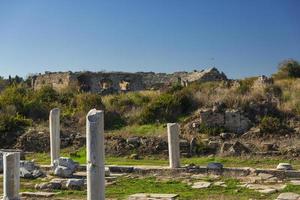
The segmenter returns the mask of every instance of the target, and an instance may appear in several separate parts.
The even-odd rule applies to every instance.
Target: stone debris
[[[202,181],[200,182],[195,182],[192,186],[193,189],[204,189],[209,188],[212,184],[210,182]]]
[[[277,190],[272,188],[268,188],[266,189],[258,190],[259,193],[266,194],[272,194],[277,192]]]
[[[290,183],[291,185],[295,185],[300,186],[300,180],[291,180]]]
[[[279,163],[276,169],[279,170],[293,170],[293,168],[291,164],[287,163]]]
[[[282,193],[278,196],[276,200],[298,200],[300,199],[300,195],[296,194],[297,193],[288,192],[286,193]]]
[[[137,193],[139,194],[134,194],[129,196],[128,200],[174,200],[178,198],[180,196],[177,194],[159,194],[143,193]]]
[[[208,163],[207,168],[209,170],[222,170],[223,168],[223,164],[216,162],[210,162],[212,163]]]
[[[53,197],[53,196],[58,194],[59,193],[47,192],[24,192],[20,193],[20,196],[23,197],[33,197],[42,198],[46,198]]]
[[[67,189],[76,190],[83,190],[85,186],[85,181],[82,179],[68,179],[66,183],[66,187]]]
[[[224,183],[226,182],[218,181],[216,182],[214,182],[213,185],[216,186],[226,187],[228,186]]]
[[[42,176],[45,174],[38,168],[40,167],[36,166],[34,162],[30,161],[22,161],[24,160],[20,161],[20,177],[25,178],[34,179]]]
[[[35,186],[35,189],[40,190],[49,191],[58,190],[62,189],[62,185],[60,183],[56,182],[47,182],[45,183],[36,184]]]
[[[60,157],[59,159],[54,160],[54,175],[55,175],[59,177],[65,178],[69,178],[73,176],[73,174],[79,166],[79,164],[78,163],[73,161],[72,159],[64,157]]]

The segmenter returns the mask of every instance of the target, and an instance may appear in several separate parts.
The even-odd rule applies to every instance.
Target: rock
[[[263,194],[272,194],[277,192],[277,190],[272,188],[266,188],[268,189],[259,190],[257,191]]]
[[[265,173],[259,173],[258,176],[262,178],[260,179],[266,180],[274,177],[274,175]]]
[[[21,160],[20,163],[20,177],[24,178],[28,178],[31,179],[40,177],[44,175],[44,173],[40,170],[38,166],[37,167],[33,161],[29,161]]]
[[[195,182],[192,187],[192,188],[197,189],[203,189],[207,188],[211,186],[211,183],[209,182],[202,181],[204,182]]]
[[[23,197],[27,197],[40,198],[47,198],[52,197],[58,193],[46,192],[23,192],[19,194],[21,195],[19,196]]]
[[[106,168],[105,166],[105,177],[109,177],[110,176],[110,172],[109,168]]]
[[[262,151],[268,152],[269,151],[277,151],[278,150],[278,146],[276,144],[272,143],[263,143],[262,146]]]
[[[213,184],[215,186],[227,187],[228,186],[224,183],[226,182],[218,181]]]
[[[208,163],[207,168],[209,170],[222,170],[223,168],[223,164],[216,162],[210,162],[212,163]]]
[[[290,183],[291,185],[295,185],[300,186],[300,180],[291,180]]]
[[[68,179],[66,184],[66,188],[68,189],[75,190],[82,190],[84,187],[85,186],[84,181],[83,179]]]
[[[293,170],[293,168],[291,164],[287,163],[279,163],[276,169],[279,170]]]
[[[238,141],[237,141],[229,148],[228,152],[232,155],[236,155],[237,156],[241,155],[245,153],[249,153],[251,151],[241,143]]]
[[[282,193],[278,196],[276,200],[298,200],[300,199],[300,195],[296,194],[297,193],[288,192],[286,193]]]
[[[134,146],[132,147],[138,147],[140,145],[140,141],[141,142],[139,137],[130,137],[126,140],[127,144]]]
[[[54,171],[54,175],[65,178],[68,178],[73,176],[73,173],[74,171],[66,167],[62,166],[57,166]]]
[[[78,167],[79,165],[78,163],[73,161],[72,159],[65,157],[61,157],[55,160],[54,161],[54,167],[58,166],[62,166],[67,168],[73,171],[74,173],[75,171]]]
[[[113,173],[132,173],[134,171],[134,167],[117,166],[116,166],[109,166],[109,171]]]
[[[62,185],[60,183],[52,182],[48,182],[46,183],[41,183],[36,185],[35,188],[35,189],[39,190],[43,190],[48,191],[58,190],[62,188]]]
[[[224,140],[225,140],[229,139],[233,137],[233,134],[229,133],[220,133],[220,137]]]

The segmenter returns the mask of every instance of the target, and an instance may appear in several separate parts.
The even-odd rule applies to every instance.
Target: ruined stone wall
[[[238,110],[215,111],[211,109],[204,109],[206,110],[201,110],[199,114],[200,116],[200,123],[202,123],[210,127],[216,127],[214,126],[222,127],[226,128],[229,131],[237,133],[243,133],[248,130],[251,126],[251,122],[243,113]]]
[[[170,84],[180,83],[185,86],[189,83],[196,81],[206,81],[223,80],[227,80],[226,76],[222,73],[220,73],[217,69],[213,68],[212,69],[199,71],[189,72],[177,72],[170,74],[165,73],[143,72],[132,73],[120,72],[78,72],[74,73],[70,72],[63,72],[47,73],[40,75],[32,77],[32,85],[35,90],[37,90],[46,85],[53,87],[55,90],[60,91],[70,86],[75,87],[82,91],[98,93],[102,93],[106,91],[113,92],[131,91],[135,91],[151,89],[159,89],[166,85],[172,85]]]
[[[32,85],[34,89],[34,90],[38,90],[45,86],[50,86],[54,89],[58,91],[60,91],[70,86],[75,86],[77,85],[77,81],[76,77],[74,77],[73,73],[69,72],[57,72],[53,73],[46,73],[42,75],[39,75],[32,77]]]

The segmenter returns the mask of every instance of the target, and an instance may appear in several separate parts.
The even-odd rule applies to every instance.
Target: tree
[[[279,69],[277,73],[275,74],[274,75],[275,78],[300,78],[300,65],[298,61],[291,59],[290,59],[282,61],[279,65]]]

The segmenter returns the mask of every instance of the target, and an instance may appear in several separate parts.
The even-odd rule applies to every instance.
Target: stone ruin
[[[251,126],[251,122],[241,111],[237,110],[226,110],[222,111],[211,109],[204,109],[199,112],[200,123],[204,124],[209,127],[223,127],[227,130],[231,132],[238,133],[243,133],[247,131]]]
[[[36,75],[31,77],[31,85],[34,90],[38,90],[45,86],[51,86],[54,90],[60,91],[70,87],[75,88],[80,91],[97,93],[106,94],[110,94],[118,92],[137,91],[144,90],[159,89],[166,85],[179,84],[186,86],[191,83],[197,81],[201,82],[206,81],[218,81],[227,80],[226,76],[223,72],[219,72],[215,67],[210,69],[190,72],[177,72],[170,74],[165,73],[143,72],[132,73],[122,72],[47,72],[43,74]]]

